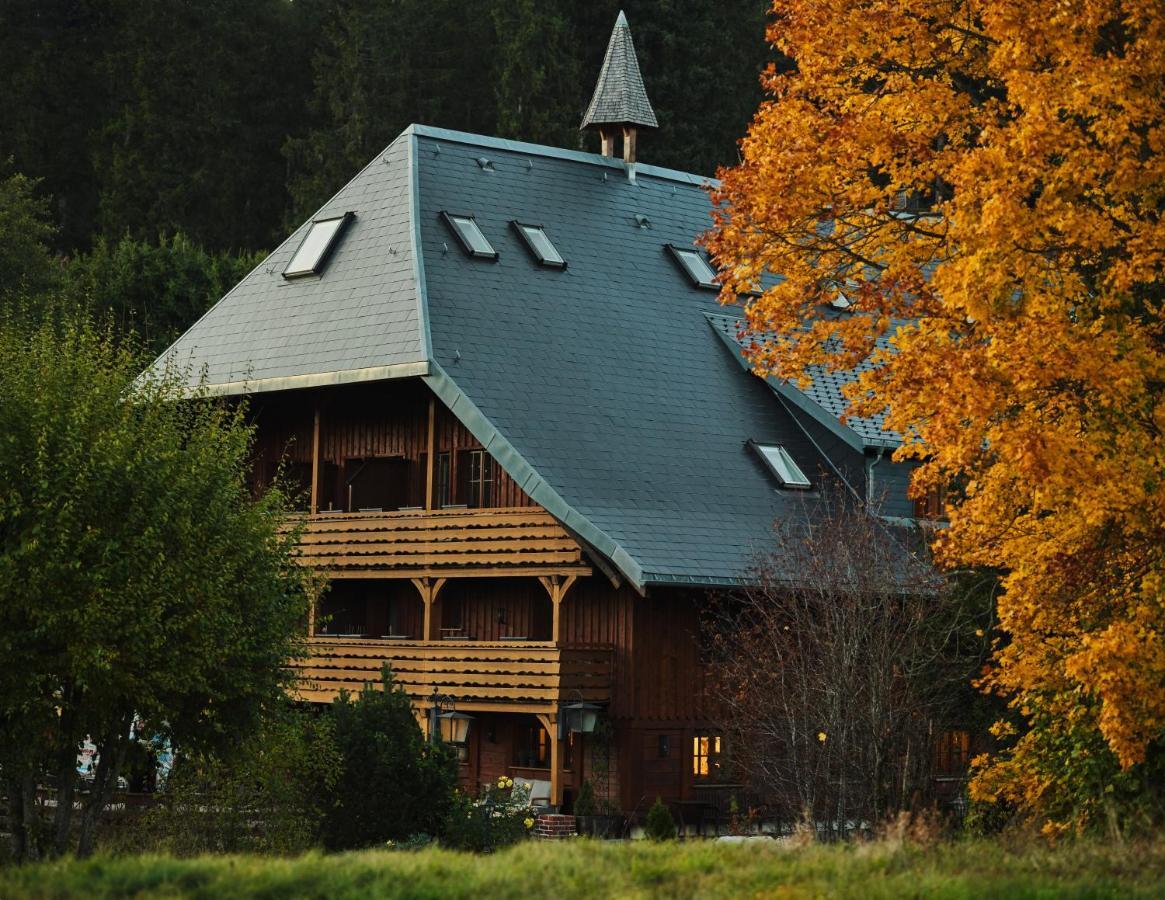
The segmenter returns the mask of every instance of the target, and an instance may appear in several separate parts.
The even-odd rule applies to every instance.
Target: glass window
[[[539,263],[546,266],[562,268],[566,268],[566,262],[546,233],[543,226],[523,224],[515,221],[512,224],[532,254]]]
[[[493,468],[492,459],[486,451],[482,450],[461,451],[458,460],[458,480],[461,486],[461,501],[470,508],[484,508],[490,506],[492,498]]]
[[[694,285],[706,289],[719,290],[719,286],[716,281],[715,273],[706,258],[696,250],[680,248],[668,244],[670,252]]]
[[[811,484],[788,452],[781,445],[752,444],[755,450],[784,488],[810,488]]]
[[[715,734],[702,734],[693,736],[693,775],[698,779],[716,780],[720,777],[721,768],[722,736]]]
[[[320,273],[336,245],[340,235],[350,220],[355,216],[351,213],[347,213],[342,216],[316,221],[312,223],[306,236],[283,272],[283,276],[288,279],[307,276]]]
[[[471,256],[492,259],[496,259],[498,255],[474,219],[472,215],[452,214],[443,212],[441,216],[457,238],[464,251]]]

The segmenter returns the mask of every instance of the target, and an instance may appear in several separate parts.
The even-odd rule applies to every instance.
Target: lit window
[[[498,254],[480,229],[473,216],[442,212],[441,216],[458,240],[465,252],[471,256],[490,259],[497,259]]]
[[[722,736],[714,734],[704,734],[693,736],[693,775],[698,779],[716,780],[721,773]]]
[[[513,220],[512,225],[537,261],[542,265],[550,267],[565,268],[566,262],[548,236],[542,226],[523,224]]]
[[[289,279],[320,274],[335,248],[342,233],[354,216],[350,211],[341,216],[312,222],[309,231],[282,274]]]
[[[753,447],[769,469],[777,478],[783,487],[790,488],[810,488],[811,484],[788,452],[780,445],[754,444]]]
[[[935,747],[935,774],[940,777],[960,777],[966,775],[970,759],[970,732],[963,730],[953,730],[941,733]]]
[[[917,498],[914,502],[914,518],[935,521],[942,521],[947,519],[947,492],[945,487],[941,485],[929,490],[924,496]]]
[[[712,290],[719,290],[715,273],[706,258],[700,253],[694,250],[675,247],[670,244],[666,246],[674,258],[695,286]]]

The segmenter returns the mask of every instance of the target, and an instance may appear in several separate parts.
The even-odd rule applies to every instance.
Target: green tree
[[[0,179],[0,307],[20,295],[35,293],[49,287],[57,278],[58,266],[49,249],[54,232],[50,217],[47,200],[37,194],[37,182],[18,173]]]
[[[89,310],[98,317],[109,315],[119,331],[136,333],[150,352],[160,353],[261,261],[262,253],[208,252],[181,233],[170,237],[162,237],[155,243],[124,237],[116,242],[99,237],[91,250],[71,260],[65,271],[64,289],[74,304]]]
[[[93,133],[91,144],[100,190],[98,225],[102,234],[148,239],[162,232],[183,232],[210,249],[255,248],[269,244],[275,236],[286,204],[285,173],[279,150],[294,124],[312,82],[298,25],[299,4],[280,0],[222,0],[194,5],[184,0],[119,0],[121,15],[114,40],[102,59],[100,72],[110,91],[106,116]]]
[[[136,718],[146,732],[169,738],[177,748],[197,752],[244,738],[259,710],[279,695],[287,678],[285,662],[296,650],[308,607],[303,574],[292,555],[296,536],[279,530],[286,499],[276,489],[254,499],[247,478],[252,439],[243,408],[199,398],[183,400],[181,373],[140,374],[139,357],[87,325],[66,321],[25,328],[0,320],[0,563],[0,766],[8,786],[17,854],[30,859],[42,846],[88,854],[94,845],[97,820],[117,784]],[[77,823],[74,813],[77,748],[87,736],[96,744],[99,762]],[[40,833],[31,787],[48,774],[56,779],[60,795],[50,834]]]
[[[578,127],[585,100],[581,94],[582,59],[576,41],[576,32],[569,17],[570,4],[561,0],[513,0],[495,3],[491,11],[497,41],[492,79],[496,95],[496,133],[502,137],[537,143],[567,147],[579,147],[582,139]]]
[[[324,30],[325,37],[314,58],[314,88],[307,106],[315,124],[307,132],[288,141],[284,149],[290,173],[289,189],[293,200],[287,224],[298,225],[412,122],[491,134],[496,123],[496,105],[490,76],[496,43],[491,24],[489,0],[345,0]]]
[[[93,76],[116,36],[117,3],[106,0],[6,0],[0,4],[0,58],[3,62],[3,89],[0,94],[0,160],[11,158],[19,172],[43,181],[45,192],[54,199],[53,216],[60,228],[55,235],[55,249],[68,249],[88,244],[97,204],[99,181],[94,172],[89,146],[90,136],[108,114],[109,104],[106,79]]]
[[[384,844],[388,840],[401,841],[416,833],[438,834],[447,820],[457,782],[456,756],[449,747],[426,743],[404,689],[396,685],[386,665],[380,685],[367,684],[355,700],[344,693],[332,705],[336,739],[342,758],[342,771],[335,790],[336,802],[325,824],[324,841],[330,849],[350,849]]]

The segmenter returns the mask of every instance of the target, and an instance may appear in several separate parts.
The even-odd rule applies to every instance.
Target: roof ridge
[[[720,182],[717,178],[661,166],[637,162],[629,164],[620,159],[592,152],[539,144],[413,123],[402,134],[413,134],[417,136],[492,149],[594,165],[625,173],[630,168],[639,176],[645,176],[697,186],[709,185],[717,188]]]

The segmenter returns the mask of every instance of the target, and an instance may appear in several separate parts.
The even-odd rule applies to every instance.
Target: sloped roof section
[[[411,134],[407,132],[391,144],[170,347],[163,356],[189,371],[193,383],[205,372],[206,383],[213,393],[231,394],[425,374],[427,356],[413,244],[410,153]],[[287,280],[281,275],[314,221],[350,213],[355,214],[321,275]]]
[[[608,44],[596,88],[582,121],[581,129],[603,125],[634,125],[653,128],[658,127],[658,122],[646,92],[626,16],[620,11]]]
[[[805,473],[815,477],[826,464],[764,383],[744,370],[708,326],[704,314],[718,311],[715,295],[693,286],[669,256],[665,245],[689,246],[710,223],[710,200],[699,177],[641,164],[630,182],[622,160],[417,127],[420,244],[433,353],[433,388],[531,496],[619,567],[634,584],[726,584],[745,578],[756,551],[767,545],[775,518],[802,523],[815,502],[812,495],[780,490],[747,441],[784,445]],[[499,254],[495,263],[448,251],[439,212],[448,208],[472,214]],[[542,223],[569,265],[561,270],[536,265],[509,225],[510,220]],[[484,170],[476,160],[484,155],[493,165]]]
[[[861,374],[873,368],[873,362],[865,361],[856,367],[848,370],[831,370],[818,366],[812,367],[808,372],[813,382],[803,390],[796,385],[774,378],[766,379],[772,388],[795,403],[819,421],[857,448],[893,448],[902,445],[902,435],[884,427],[885,415],[869,416],[845,415],[850,403],[844,393],[845,386],[856,381]],[[742,337],[743,318],[721,314],[710,314],[706,317],[713,329],[735,353],[744,368],[750,368],[743,351],[753,342],[751,338]],[[878,347],[888,347],[888,337],[884,336],[878,339]]]

